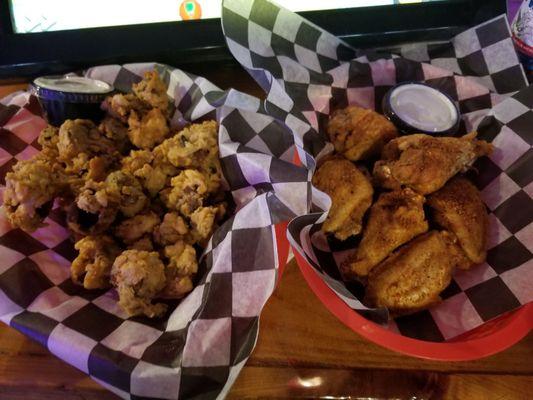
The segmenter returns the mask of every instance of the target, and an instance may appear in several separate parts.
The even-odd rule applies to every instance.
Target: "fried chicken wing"
[[[479,264],[485,261],[487,252],[486,248],[487,244],[488,230],[488,217],[486,208],[481,198],[478,190],[470,181],[463,177],[457,176],[452,179],[442,188],[428,197],[428,204],[433,210],[433,216],[437,224],[451,232],[457,236],[458,242],[468,258],[475,264]]]
[[[460,138],[448,137],[435,137],[423,134],[408,135],[393,140],[384,147],[381,161],[376,162],[374,166],[374,177],[377,184],[388,189],[395,189],[406,185],[421,194],[429,194],[439,189],[453,176],[461,171],[466,171],[478,157],[490,154],[492,145],[484,141],[475,139],[477,132],[472,132]]]
[[[460,261],[460,249],[455,242],[455,238],[447,232],[430,231],[407,244],[394,253],[370,272],[366,289],[365,303],[373,307],[387,307],[393,316],[412,313],[428,307],[436,303],[440,300],[439,294],[449,285],[453,271]]]
[[[157,252],[152,252],[136,250],[126,250],[116,258],[113,264],[111,272],[111,282],[117,289],[119,297],[119,304],[130,316],[145,315],[149,317],[161,316],[166,310],[167,306],[161,303],[153,303],[153,301],[166,284],[165,267]]]
[[[159,225],[160,221],[158,215],[150,211],[143,214],[138,214],[121,222],[115,231],[115,235],[127,244],[131,244],[139,240],[144,236],[151,236],[155,228]]]
[[[364,160],[379,154],[386,143],[398,136],[398,133],[395,127],[388,119],[372,110],[362,108],[355,106],[350,106],[346,108],[334,111],[331,116],[327,126],[327,133],[337,152],[352,161]]]
[[[317,170],[312,180],[313,184],[319,189],[327,194],[331,197],[332,203],[328,216],[322,227],[324,232],[334,234],[339,240],[346,240],[349,236],[359,234],[362,228],[362,220],[365,213],[372,203],[373,189],[368,179],[356,166],[346,159],[338,158],[334,158],[324,162]]]
[[[75,244],[75,248],[79,253],[77,257],[71,264],[71,275],[72,281],[83,286],[87,289],[102,289],[110,286],[109,280],[111,269],[116,257],[120,254],[121,250],[110,236],[104,235],[102,236],[86,236]]]
[[[423,206],[425,201],[424,197],[407,188],[391,192],[383,193],[370,209],[368,221],[363,232],[362,239],[354,256],[341,265],[341,270],[345,278],[349,278],[354,275],[360,277],[364,277],[378,264],[383,260],[394,250],[411,239],[428,230],[428,223],[425,218]]]
[[[12,225],[18,227],[27,232],[32,232],[40,227],[45,226],[43,222],[51,209],[54,198],[60,194],[64,189],[65,185],[64,177],[47,158],[39,155],[29,160],[20,161],[13,167],[13,171],[6,174],[6,187],[3,196],[3,203],[6,213],[8,219]]]

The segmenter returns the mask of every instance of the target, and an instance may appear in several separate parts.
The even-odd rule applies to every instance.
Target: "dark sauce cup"
[[[32,82],[30,89],[32,93],[36,96],[43,110],[48,123],[54,126],[60,126],[66,119],[89,119],[97,122],[103,117],[104,113],[101,107],[102,101],[114,91],[113,87],[105,82],[88,78],[76,76],[44,76],[36,79]]]

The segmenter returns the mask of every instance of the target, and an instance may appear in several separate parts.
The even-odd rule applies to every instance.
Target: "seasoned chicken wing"
[[[439,294],[448,286],[451,280],[452,272],[462,260],[461,250],[455,242],[455,237],[447,232],[430,231],[407,244],[394,253],[370,272],[366,289],[365,303],[373,307],[387,307],[393,316],[412,313],[428,307],[436,303],[440,300]]]
[[[485,261],[487,252],[486,250],[488,233],[488,217],[486,208],[481,198],[478,190],[470,181],[463,177],[457,176],[452,179],[442,188],[428,197],[428,204],[433,210],[433,216],[437,224],[451,232],[457,236],[458,242],[466,254],[473,264],[479,264]]]
[[[365,213],[372,203],[373,189],[368,179],[356,166],[346,159],[338,158],[334,158],[324,162],[317,170],[312,180],[313,185],[331,197],[332,203],[328,216],[322,227],[324,232],[333,234],[340,240],[344,240],[353,235],[360,233],[362,226],[362,220]]]
[[[346,108],[334,111],[331,116],[327,126],[327,131],[330,139],[334,146],[336,151],[351,161],[363,160],[379,154],[386,143],[398,136],[398,133],[395,127],[388,119],[372,110],[362,108],[355,106],[350,106]]]
[[[382,261],[394,250],[411,239],[428,230],[428,223],[425,218],[423,206],[425,201],[424,197],[407,188],[381,194],[378,200],[371,207],[368,221],[363,232],[363,236],[356,253],[341,266],[341,270],[346,279],[354,275],[361,277],[367,276],[371,269]]]
[[[87,289],[102,289],[110,286],[109,279],[113,263],[121,251],[112,238],[106,235],[100,236],[86,236],[75,244],[75,248],[79,253],[77,257],[71,264],[71,277],[74,282],[83,286]]]
[[[51,209],[54,198],[64,190],[65,184],[64,178],[61,172],[45,157],[38,155],[30,160],[20,161],[13,167],[13,171],[6,174],[6,187],[3,196],[3,203],[6,213],[8,219],[12,225],[18,227],[27,232],[32,232],[40,227],[45,226],[43,222]]]
[[[388,189],[395,189],[406,185],[421,194],[429,194],[439,189],[453,176],[461,171],[467,171],[478,157],[490,154],[493,146],[484,141],[475,139],[477,132],[472,132],[460,138],[448,137],[435,137],[423,134],[408,135],[393,140],[384,147],[381,161],[376,162],[374,166],[374,177],[377,184]]]
[[[159,316],[165,312],[167,308],[166,304],[159,303],[153,304],[152,302],[158,294],[166,285],[165,267],[157,252],[152,252],[136,250],[126,250],[116,258],[113,264],[111,272],[111,282],[117,289],[119,297],[119,304],[130,316],[145,315],[149,317]]]

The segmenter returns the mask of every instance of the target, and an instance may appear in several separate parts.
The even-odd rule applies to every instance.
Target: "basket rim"
[[[318,275],[311,265],[293,248],[294,256],[301,272],[310,288],[326,308],[348,327],[368,340],[388,349],[397,352],[414,357],[436,361],[468,361],[480,359],[500,352],[512,346],[526,336],[533,328],[533,302],[529,302],[519,308],[499,317],[499,326],[486,336],[474,338],[462,338],[465,334],[444,342],[432,342],[410,338],[388,330],[377,324],[365,318],[348,306]]]

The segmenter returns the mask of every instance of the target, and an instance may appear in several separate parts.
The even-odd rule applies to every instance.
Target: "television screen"
[[[221,0],[10,0],[12,24],[15,33],[37,33],[41,32],[138,24],[202,19],[219,18],[221,10]],[[423,2],[420,0],[279,0],[279,3],[294,11],[311,11],[333,9],[387,5],[399,3],[406,3]]]

